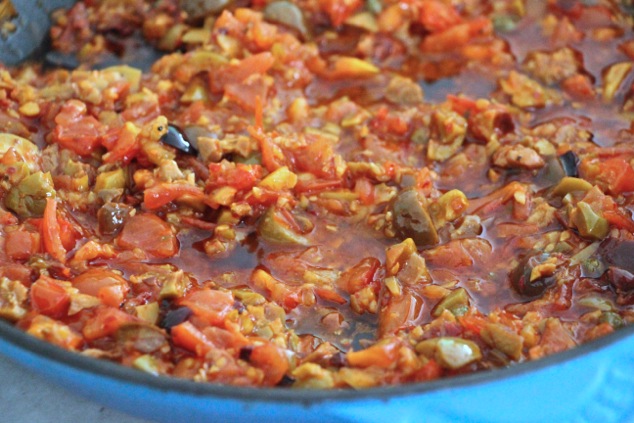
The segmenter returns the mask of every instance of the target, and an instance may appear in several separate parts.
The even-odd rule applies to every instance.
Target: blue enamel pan
[[[155,376],[116,364],[79,355],[41,341],[13,327],[8,322],[0,321],[0,352],[21,365],[80,395],[109,407],[140,417],[160,422],[282,422],[467,422],[471,423],[552,422],[588,422],[617,423],[634,422],[634,326],[626,327],[614,333],[574,349],[536,361],[514,365],[508,368],[436,381],[395,387],[360,390],[315,391],[278,388],[240,388]]]

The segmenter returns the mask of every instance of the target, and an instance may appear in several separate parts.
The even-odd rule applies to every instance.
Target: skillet
[[[17,363],[80,395],[117,410],[158,422],[188,421],[267,422],[291,421],[316,422],[330,421],[351,422],[372,422],[401,421],[497,423],[549,421],[570,422],[625,422],[634,420],[634,386],[631,377],[634,367],[634,327],[630,326],[579,347],[535,361],[524,363],[503,369],[396,387],[329,391],[242,388],[153,376],[106,361],[97,360],[69,352],[30,336],[0,320],[0,352]]]

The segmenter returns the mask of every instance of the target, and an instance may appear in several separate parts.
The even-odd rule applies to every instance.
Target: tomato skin
[[[373,257],[368,257],[363,259],[354,266],[343,273],[337,282],[338,286],[345,291],[351,294],[355,293],[372,283],[374,276],[380,265],[379,260]]]
[[[129,287],[127,281],[117,274],[106,269],[92,268],[72,279],[73,285],[82,293],[94,296],[100,299],[103,304],[112,307],[120,307],[126,296],[129,291]]]
[[[162,258],[172,257],[178,252],[179,246],[178,240],[173,233],[169,224],[153,214],[136,214],[128,219],[121,232],[116,240],[118,246],[125,249],[131,249],[138,248],[144,251],[151,256]]]
[[[31,285],[30,292],[30,298],[32,306],[37,312],[53,318],[60,318],[66,315],[70,306],[70,296],[60,282],[52,278],[45,276],[41,276],[36,282]]]
[[[81,235],[71,222],[63,219],[58,219],[58,223],[60,228],[60,240],[65,250],[68,251],[72,250],[75,247],[77,240],[81,238]]]
[[[109,152],[104,155],[104,162],[109,163],[120,162],[127,165],[133,158],[135,158],[140,150],[140,144],[134,131],[127,130],[124,128],[116,133],[116,137],[112,136],[115,140],[109,148]]]
[[[61,230],[59,222],[57,218],[57,200],[48,197],[44,213],[41,227],[44,246],[45,250],[54,258],[63,263],[66,261],[66,250],[62,242]]]
[[[180,305],[189,307],[195,315],[213,326],[223,326],[225,316],[233,309],[234,299],[231,293],[208,289],[203,289],[188,293],[184,298],[179,301]]]
[[[289,369],[289,364],[288,359],[282,350],[275,345],[269,342],[253,347],[249,357],[249,362],[260,369],[264,372],[264,377],[263,384],[269,386],[273,386],[279,383]]]
[[[192,185],[168,183],[160,183],[145,190],[144,195],[144,204],[147,209],[156,209],[182,197],[182,196],[187,195],[195,198],[204,199],[205,196],[201,189]]]

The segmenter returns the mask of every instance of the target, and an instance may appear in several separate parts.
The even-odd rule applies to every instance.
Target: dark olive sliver
[[[601,245],[598,252],[601,257],[605,260],[605,262],[611,266],[621,268],[629,272],[634,274],[634,241],[628,240],[623,240],[612,238],[607,238]]]
[[[548,254],[540,254],[536,255],[530,256],[521,261],[518,265],[509,275],[511,284],[517,293],[528,299],[535,299],[541,297],[548,288],[555,284],[556,280],[554,276],[543,277],[532,281],[530,279],[531,273],[533,268],[547,260],[549,256]]]
[[[239,352],[239,359],[240,359],[247,362],[250,361],[251,354],[253,350],[254,349],[250,346],[245,346],[247,347],[242,347]]]
[[[280,387],[287,387],[293,385],[294,381],[295,383],[295,378],[285,374],[279,382],[278,382],[277,386]]]
[[[169,332],[171,328],[180,324],[187,320],[193,313],[188,307],[181,307],[171,310],[170,309],[160,323],[160,327],[164,328]]]
[[[559,156],[559,160],[566,175],[570,177],[578,177],[579,175],[578,170],[578,166],[579,160],[576,154],[572,151],[569,151]]]
[[[194,147],[193,143],[188,140],[180,129],[173,125],[168,125],[168,129],[166,133],[160,138],[160,141],[175,148],[180,151],[186,153],[186,154],[197,155],[198,153],[197,149]]]

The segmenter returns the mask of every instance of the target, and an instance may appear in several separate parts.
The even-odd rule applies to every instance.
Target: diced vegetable
[[[434,338],[422,341],[416,345],[416,351],[421,354],[434,359],[442,366],[451,369],[457,369],[473,362],[480,360],[482,356],[480,349],[477,344],[472,341],[464,339],[452,337],[442,337],[438,338]]]

